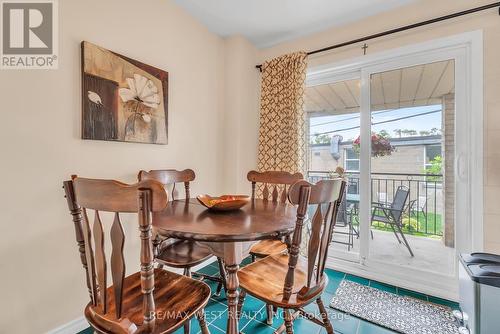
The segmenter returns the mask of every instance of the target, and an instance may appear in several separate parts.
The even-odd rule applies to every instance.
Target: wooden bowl
[[[250,200],[250,196],[242,195],[223,195],[218,197],[214,197],[207,195],[200,195],[196,197],[200,203],[209,209],[215,211],[226,211],[237,210],[247,204]]]

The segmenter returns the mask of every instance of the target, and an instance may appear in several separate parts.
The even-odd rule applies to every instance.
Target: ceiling
[[[415,1],[415,0],[284,0],[173,0],[184,8],[192,15],[207,26],[209,30],[224,37],[235,35],[242,35],[260,49],[302,36],[365,18]]]
[[[371,80],[371,93],[372,111],[440,104],[443,95],[454,92],[454,60],[449,60],[374,74]],[[315,86],[307,87],[305,94],[305,110],[318,116],[359,112],[360,100],[360,80],[356,79]]]

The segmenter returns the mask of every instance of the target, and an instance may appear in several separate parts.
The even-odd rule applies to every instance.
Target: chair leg
[[[240,319],[245,297],[246,297],[246,291],[244,290],[240,290],[240,293],[238,298],[237,311],[237,315],[238,319]]]
[[[221,282],[223,281],[219,282],[215,292],[214,295],[214,296],[219,297],[223,287],[223,282]]]
[[[394,229],[394,225],[392,224],[390,224],[391,228],[392,228],[393,232],[395,235],[397,239],[397,240],[400,244],[402,243],[395,228]]]
[[[209,330],[206,322],[204,310],[200,310],[197,315],[197,319],[198,319],[201,331],[202,334],[210,334],[210,332]]]
[[[348,250],[349,252],[352,245],[353,247],[353,237],[352,226],[352,222],[353,221],[349,220],[348,225]]]
[[[184,334],[189,334],[190,332],[190,320],[188,320],[184,325]],[[191,273],[190,268],[184,268],[183,276],[191,277]]]
[[[398,225],[396,225],[397,228],[399,232],[400,233],[405,245],[407,248],[412,258],[413,256],[414,258],[414,254],[409,244],[409,243],[404,235],[404,234],[400,226]]]
[[[215,296],[220,296],[220,293],[223,287],[225,291],[226,289],[226,272],[224,264],[221,258],[217,257],[218,262],[219,270],[221,280],[218,284],[215,294]]]
[[[184,334],[190,334],[190,320],[189,320],[185,322],[184,325]]]
[[[273,305],[267,304],[266,307],[267,319],[267,323],[268,325],[272,325],[273,323],[274,312],[273,309]]]
[[[328,334],[334,334],[333,326],[332,325],[328,316],[328,314],[320,297],[316,300],[324,326],[325,327]]]
[[[226,289],[226,273],[225,268],[223,262],[221,258],[217,257],[219,269],[219,275],[221,280],[218,284],[216,291],[214,295],[218,297],[220,294],[222,290],[222,288]]]
[[[285,320],[286,334],[292,334],[294,333],[293,328],[293,318],[290,310],[286,309],[284,311],[285,316]]]
[[[374,240],[374,236],[372,228],[374,222],[373,218],[373,214],[372,217],[370,224],[370,229],[371,239]]]

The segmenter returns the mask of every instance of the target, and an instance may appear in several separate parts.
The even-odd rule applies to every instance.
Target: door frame
[[[454,165],[457,172],[455,193],[466,194],[455,199],[455,218],[463,221],[456,225],[456,252],[470,252],[483,250],[483,102],[483,32],[478,30],[402,47],[337,63],[323,65],[309,69],[306,82],[308,86],[312,86],[361,77],[361,144],[360,157],[370,157],[370,141],[363,139],[370,138],[371,128],[370,91],[370,74],[449,59],[455,60],[456,101],[456,114],[460,116],[460,122],[456,122],[455,132],[456,154]],[[360,237],[360,262],[356,263],[334,259],[327,262],[330,267],[419,291],[455,300],[458,298],[458,282],[456,273],[452,276],[427,273],[423,275],[421,270],[399,267],[394,272],[394,267],[382,262],[368,259],[369,245],[370,196],[371,192],[370,171],[370,158],[360,160],[360,182],[365,185],[360,191],[360,220],[362,225]]]

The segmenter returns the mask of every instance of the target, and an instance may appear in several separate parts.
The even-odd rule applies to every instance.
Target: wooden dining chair
[[[65,181],[63,185],[68,206],[73,220],[81,262],[86,272],[86,283],[91,302],[85,307],[84,314],[91,327],[98,333],[117,333],[121,334],[142,333],[171,333],[182,326],[194,316],[198,317],[202,333],[209,333],[203,311],[210,297],[210,287],[203,282],[168,271],[154,268],[153,263],[152,228],[151,213],[164,209],[167,203],[167,195],[162,184],[156,181],[148,180],[131,185],[112,180],[87,179],[73,176],[71,180]],[[121,221],[123,214],[137,214],[140,236],[140,271],[126,276],[124,252],[125,235]],[[113,216],[110,232],[110,238],[106,237],[103,220],[109,215]],[[111,254],[106,254],[107,242],[110,242]],[[108,268],[111,273],[111,285],[108,284]],[[88,217],[93,214],[93,224]]]
[[[300,173],[293,174],[285,171],[268,171],[258,172],[253,170],[247,173],[247,180],[251,182],[252,188],[251,196],[254,200],[257,196],[257,187],[261,187],[260,196],[264,200],[283,203],[287,202],[288,190],[291,185],[299,180],[303,179],[303,175]],[[286,240],[267,239],[258,242],[251,247],[250,252],[251,258],[253,263],[258,258],[262,258],[274,254],[279,254],[287,251],[288,247]],[[276,309],[269,304],[266,305],[267,318],[267,324],[272,325],[273,321],[273,316]]]
[[[288,192],[290,185],[291,185],[299,180],[303,179],[303,175],[299,173],[292,174],[284,171],[269,171],[259,172],[251,170],[247,175],[247,179],[252,183],[252,199],[256,198],[256,189],[258,183],[262,188],[262,199],[277,202],[285,203],[287,200]],[[261,258],[273,254],[279,254],[285,252],[287,249],[287,244],[281,240],[262,240],[251,247],[250,252],[253,262],[257,258]]]
[[[215,293],[216,295],[220,294],[222,287],[225,288],[226,280],[226,273],[222,259],[218,258],[220,276],[213,276],[205,274],[191,272],[191,268],[207,260],[214,254],[207,248],[195,241],[189,240],[182,240],[170,238],[161,240],[157,235],[153,241],[155,253],[155,258],[160,268],[165,265],[176,268],[182,268],[185,275],[190,277],[193,275],[218,282],[218,286]],[[196,176],[194,170],[188,169],[180,171],[172,169],[165,170],[151,170],[148,172],[141,170],[138,175],[138,181],[149,180],[155,180],[163,184],[173,201],[179,198],[179,192],[176,185],[182,182],[184,186],[185,200],[190,200],[190,182],[194,181]]]
[[[293,333],[293,320],[300,315],[326,328],[327,333],[333,334],[333,328],[321,298],[322,293],[326,287],[328,279],[324,272],[328,249],[332,236],[333,228],[346,183],[342,177],[328,180],[322,180],[315,184],[311,184],[304,180],[299,181],[292,185],[289,191],[288,197],[291,203],[298,206],[296,223],[289,254],[281,254],[271,255],[248,265],[238,272],[241,291],[238,304],[238,309],[240,314],[247,293],[254,297],[264,301],[268,304],[284,309],[285,323],[274,333],[279,333],[285,330],[287,334]],[[316,206],[314,214],[311,218],[310,237],[308,241],[306,260],[298,255],[302,240],[304,221],[310,205]],[[316,302],[320,312],[321,319],[305,311],[304,306]]]

